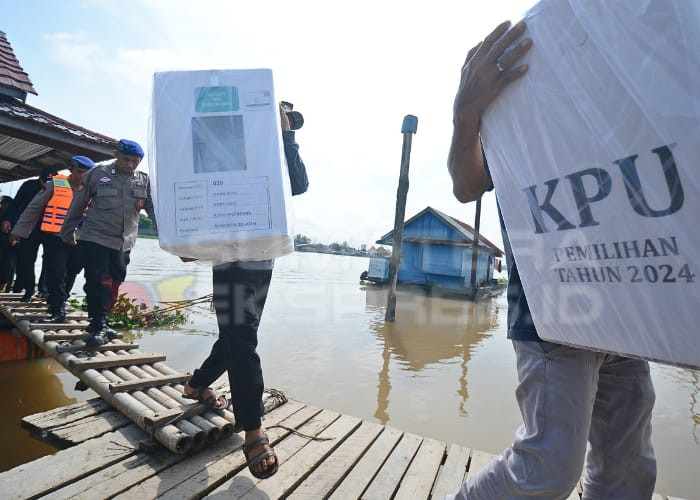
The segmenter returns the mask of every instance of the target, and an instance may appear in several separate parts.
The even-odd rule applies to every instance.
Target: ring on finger
[[[496,66],[499,72],[500,73],[502,73],[506,70],[504,69],[506,68],[502,67],[501,62],[499,59],[496,63]]]

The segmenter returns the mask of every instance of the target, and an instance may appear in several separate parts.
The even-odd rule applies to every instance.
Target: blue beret
[[[77,167],[85,170],[89,170],[95,166],[94,162],[89,158],[85,156],[73,156],[70,160],[70,165],[73,167]]]
[[[117,149],[123,154],[134,156],[142,157],[144,156],[144,152],[140,145],[134,141],[129,140],[125,139],[121,139],[117,145]]]

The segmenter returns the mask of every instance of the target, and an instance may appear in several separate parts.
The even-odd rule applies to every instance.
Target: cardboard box
[[[570,1],[547,0],[539,3],[524,17],[534,44],[524,61],[530,68],[525,77],[509,86],[484,114],[482,139],[515,259],[539,336],[550,341],[700,369],[700,344],[697,331],[700,318],[700,234],[696,217],[700,214],[700,140],[700,14],[695,3],[683,0],[615,1],[600,0]]]
[[[266,69],[251,70],[176,71],[154,74],[150,158],[161,248],[176,255],[220,262],[235,260],[262,260],[282,256],[294,250],[288,208],[291,196],[281,137],[278,107],[274,93],[272,72]]]

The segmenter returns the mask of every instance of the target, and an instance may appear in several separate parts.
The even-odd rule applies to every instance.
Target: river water
[[[506,338],[506,294],[477,303],[427,296],[399,290],[395,323],[384,323],[386,290],[360,284],[358,278],[369,262],[364,258],[299,252],[277,260],[259,335],[266,386],[284,391],[288,397],[328,409],[387,424],[409,432],[498,454],[508,444],[521,420],[513,393],[517,382],[513,347]],[[659,471],[656,490],[661,493],[686,498],[700,498],[700,372],[655,364],[651,365],[658,398],[652,423]],[[75,378],[54,361],[45,359],[25,362],[0,363],[3,403],[0,412],[0,471],[55,451],[20,428],[20,417],[96,396],[92,391],[74,391]],[[196,298],[211,292],[211,270],[207,267],[185,262],[160,250],[155,240],[138,239],[123,290],[148,302]],[[168,365],[180,371],[192,371],[204,359],[217,336],[214,312],[205,304],[192,307],[186,324],[175,329],[132,332],[128,337],[141,345],[141,351],[166,353]],[[74,291],[82,290],[82,281],[77,281]]]

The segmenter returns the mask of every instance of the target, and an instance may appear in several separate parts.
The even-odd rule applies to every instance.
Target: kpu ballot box
[[[154,74],[149,158],[151,167],[161,248],[173,254],[216,263],[237,260],[263,260],[281,256],[293,251],[289,210],[291,195],[281,136],[278,106],[274,94],[272,72],[266,69],[246,70],[174,71]]]
[[[700,231],[697,220],[700,213],[700,12],[697,2],[681,0],[544,0],[526,13],[527,33],[534,43],[523,62],[530,66],[527,75],[510,85],[483,116],[482,140],[499,203],[537,332],[545,340],[700,369]]]

